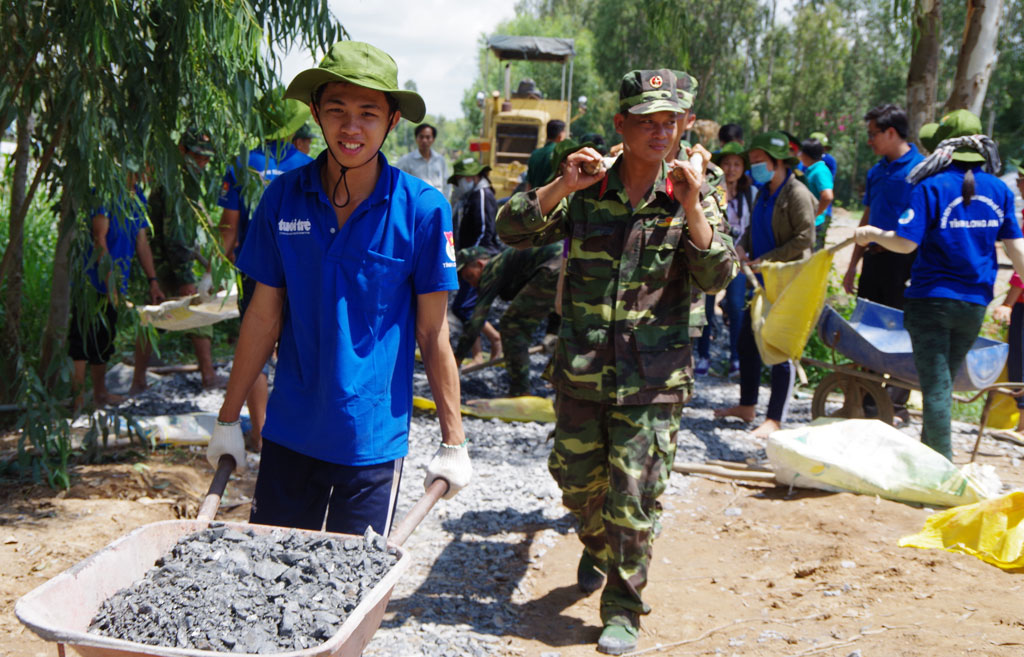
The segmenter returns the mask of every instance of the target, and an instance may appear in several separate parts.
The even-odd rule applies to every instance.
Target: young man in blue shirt
[[[810,138],[801,143],[798,158],[803,166],[805,182],[817,201],[817,206],[815,212],[815,251],[824,248],[825,238],[831,219],[832,202],[834,198],[834,177],[823,158],[824,154],[823,144],[816,139]]]
[[[239,161],[237,167],[247,166],[249,174],[258,176],[264,187],[284,172],[312,163],[314,159],[294,146],[293,136],[299,128],[304,128],[310,113],[307,105],[299,101],[282,97],[283,90],[277,89],[266,93],[261,100],[261,113],[265,125],[269,126],[265,144],[249,152],[246,163]],[[219,228],[225,255],[233,264],[242,248],[250,221],[250,212],[243,199],[243,177],[236,175],[235,167],[229,167],[223,179],[218,205],[223,208]],[[263,368],[246,397],[246,403],[252,424],[251,445],[255,451],[260,451],[262,443],[261,435],[269,393],[268,384],[269,368]],[[241,277],[241,294],[238,300],[240,315],[243,319],[255,289],[256,281],[242,272]]]
[[[385,53],[365,43],[346,41],[335,44],[317,67],[298,74],[284,96],[307,101],[327,145],[314,163],[282,174],[266,189],[254,216],[237,266],[258,282],[241,329],[228,388],[206,456],[214,466],[223,454],[233,455],[240,470],[245,468],[244,444],[237,418],[246,394],[278,342],[278,364],[264,428],[261,463],[252,505],[250,522],[358,534],[369,525],[380,534],[388,533],[395,505],[411,415],[413,356],[417,342],[437,406],[443,443],[427,467],[426,486],[438,477],[449,481],[448,498],[469,482],[471,470],[460,414],[459,378],[447,327],[447,292],[457,288],[455,253],[449,204],[435,188],[389,165],[379,149],[401,117],[418,122],[426,112],[420,96],[398,88],[396,63]]]

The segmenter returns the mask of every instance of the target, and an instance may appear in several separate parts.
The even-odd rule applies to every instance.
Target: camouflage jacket
[[[462,334],[456,346],[455,355],[458,363],[467,357],[487,318],[491,307],[497,297],[510,302],[530,280],[539,269],[546,268],[556,272],[561,264],[562,244],[558,243],[536,248],[530,248],[520,251],[509,247],[488,261],[482,272],[478,292],[478,299],[472,316],[463,328]],[[555,288],[551,288],[551,309],[554,310]]]
[[[564,199],[548,216],[543,216],[534,191],[516,194],[498,213],[498,233],[508,245],[521,248],[570,239],[562,302],[562,321],[552,367],[552,382],[561,392],[580,399],[621,404],[675,403],[687,401],[692,391],[692,363],[688,323],[693,283],[709,293],[726,286],[738,270],[731,239],[717,228],[723,217],[715,191],[707,185],[702,190],[702,207],[715,232],[708,250],[700,250],[689,240],[685,212],[668,191],[665,166],[647,197],[633,210],[619,176],[621,160],[610,168],[605,179]]]

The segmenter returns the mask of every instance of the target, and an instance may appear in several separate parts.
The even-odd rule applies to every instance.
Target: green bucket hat
[[[414,123],[421,122],[425,115],[425,105],[423,99],[416,92],[400,89],[398,85],[397,64],[388,54],[369,44],[355,41],[342,41],[334,44],[317,67],[301,71],[292,81],[285,93],[285,97],[309,103],[317,89],[330,82],[345,82],[383,92],[394,98],[403,117]]]
[[[939,123],[932,137],[936,146],[944,140],[959,137],[983,134],[981,123],[978,117],[966,109],[959,109],[951,112],[944,116]],[[962,147],[955,150],[952,156],[953,160],[966,163],[980,163],[986,161],[984,155],[969,147]]]
[[[698,82],[696,78],[683,71],[672,71],[676,78],[676,90],[680,103],[684,109],[689,109],[693,104],[697,92]]]
[[[456,272],[460,271],[467,264],[482,258],[489,259],[492,257],[492,253],[487,248],[480,246],[466,247],[457,252],[456,257]]]
[[[939,126],[938,122],[931,122],[921,126],[918,133],[918,141],[929,151],[933,151],[937,143],[934,138],[935,133]]]
[[[266,93],[258,100],[257,107],[263,122],[265,140],[272,141],[290,138],[311,116],[308,103],[286,97],[283,88],[277,88]]]
[[[774,159],[783,161],[787,165],[792,167],[797,165],[798,160],[792,153],[789,146],[790,142],[786,134],[780,131],[772,131],[757,135],[751,142],[746,151],[749,160],[749,153],[755,150],[762,150]]]
[[[304,123],[294,134],[293,139],[312,139],[314,136],[314,132],[308,124]]]
[[[473,158],[466,158],[455,163],[453,167],[453,174],[447,180],[447,184],[455,184],[459,176],[470,176],[485,175],[490,171],[490,167],[483,165]]]
[[[735,155],[741,157],[746,168],[749,168],[749,160],[744,146],[738,142],[729,142],[722,146],[720,150],[712,154],[711,160],[715,165],[719,165],[724,157],[728,155]]]
[[[626,74],[621,80],[619,95],[619,113],[649,114],[661,111],[682,112],[686,109],[681,103],[676,91],[676,78],[672,71],[667,69],[658,69],[654,70],[633,70]]]
[[[809,139],[814,139],[820,142],[826,151],[832,150],[828,136],[822,132],[813,132],[809,135]]]

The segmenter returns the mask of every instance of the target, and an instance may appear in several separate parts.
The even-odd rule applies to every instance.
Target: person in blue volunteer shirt
[[[754,181],[762,185],[754,201],[750,223],[737,245],[737,253],[742,261],[750,265],[757,265],[764,261],[790,262],[809,256],[813,245],[815,199],[806,186],[796,180],[792,170],[798,162],[791,150],[787,136],[784,132],[766,132],[754,138],[746,154]],[[714,410],[715,418],[736,417],[748,423],[755,420],[763,364],[753,332],[751,313],[749,307],[744,311],[738,343],[740,374],[740,399],[738,405]],[[754,437],[765,438],[780,428],[787,415],[796,370],[788,360],[771,367],[771,389],[765,420],[751,433]]]
[[[262,121],[269,130],[264,145],[250,151],[245,161],[238,161],[238,169],[247,168],[246,174],[256,175],[265,186],[283,173],[311,163],[313,159],[294,145],[292,137],[298,129],[305,128],[305,121],[310,115],[308,106],[297,100],[283,98],[283,89],[277,89],[266,93],[260,100],[259,109]],[[236,174],[235,167],[229,167],[223,179],[218,204],[223,209],[219,228],[221,235],[223,252],[233,264],[243,246],[250,221],[249,210],[243,199],[243,177]],[[268,384],[269,368],[264,367],[245,398],[252,425],[250,440],[253,450],[260,451],[262,443],[261,435],[269,395]],[[241,293],[238,298],[240,316],[243,320],[256,286],[256,280],[241,272]]]
[[[136,253],[149,282],[149,295],[152,303],[161,303],[166,298],[159,285],[153,257],[145,228],[147,224],[144,214],[146,199],[139,185],[128,185],[135,188],[132,195],[122,195],[114,205],[100,207],[93,212],[90,221],[92,241],[86,249],[84,273],[93,290],[75,288],[68,338],[69,352],[73,362],[73,381],[76,397],[75,408],[81,407],[83,389],[88,365],[93,387],[93,402],[98,406],[123,403],[126,397],[107,391],[105,380],[107,364],[114,352],[119,301],[118,296],[127,293],[132,260]],[[92,291],[99,294],[99,312],[90,316],[85,307]]]
[[[239,335],[231,377],[206,456],[214,466],[222,455],[233,455],[239,469],[245,469],[244,441],[237,421],[246,394],[278,342],[278,365],[263,432],[263,448],[250,517],[250,522],[360,534],[368,526],[386,535],[394,512],[411,417],[414,352],[417,342],[438,410],[442,443],[427,467],[426,486],[439,477],[449,482],[448,498],[469,482],[472,470],[461,420],[458,373],[447,330],[447,293],[457,288],[455,252],[449,205],[437,189],[389,165],[379,149],[401,117],[421,121],[426,110],[418,94],[398,88],[397,68],[390,56],[369,44],[347,41],[334,44],[317,67],[298,73],[284,97],[307,100],[327,147],[313,163],[282,174],[264,191],[236,265],[257,283]]]
[[[987,306],[993,297],[993,286],[998,268],[995,241],[1001,241],[1017,272],[1024,272],[1024,241],[1015,217],[1013,193],[995,175],[1001,166],[995,143],[982,133],[979,119],[967,110],[957,110],[944,117],[935,134],[935,151],[909,174],[913,185],[909,207],[900,215],[895,229],[885,230],[875,226],[861,226],[854,234],[859,245],[878,243],[896,253],[918,252],[904,297],[904,325],[911,338],[914,360],[923,396],[922,442],[946,457],[952,459],[950,431],[953,382],[979,332]]]

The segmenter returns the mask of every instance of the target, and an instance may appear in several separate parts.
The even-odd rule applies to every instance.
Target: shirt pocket
[[[640,277],[646,281],[655,282],[663,282],[680,276],[685,269],[684,256],[678,252],[681,241],[685,239],[682,225],[664,225],[680,219],[673,217],[667,217],[653,227],[643,229],[643,241],[640,254],[639,271]]]
[[[402,294],[402,281],[409,277],[409,265],[407,261],[378,253],[368,249],[356,257],[342,257],[338,271],[338,292],[347,296],[349,309],[360,308],[370,331],[374,334],[379,330],[382,319],[396,303],[409,303],[407,296]]]

